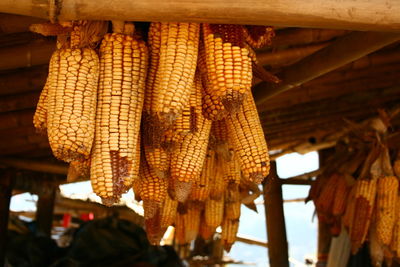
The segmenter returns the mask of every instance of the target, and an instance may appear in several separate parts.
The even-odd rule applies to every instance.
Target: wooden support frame
[[[265,25],[326,28],[361,30],[380,30],[395,31],[400,29],[400,2],[396,0],[361,0],[357,1],[347,0],[310,0],[306,1],[294,0],[255,0],[251,1],[243,0],[232,1],[228,0],[203,1],[197,0],[188,1],[180,0],[163,1],[159,0],[114,0],[111,5],[108,0],[89,1],[85,0],[49,1],[18,0],[1,0],[0,5],[0,12],[24,15],[54,20],[80,20],[84,19],[105,20],[163,21],[200,22]]]
[[[42,236],[51,237],[51,232],[53,220],[54,209],[56,193],[58,189],[58,184],[53,182],[49,182],[45,181],[42,189],[38,194],[38,198],[36,215],[37,231],[37,235]]]
[[[262,82],[254,88],[254,96],[259,112],[265,111],[265,104],[267,100],[276,95],[283,92],[299,86],[306,82],[316,78],[331,71],[360,58],[400,39],[400,33],[366,32],[354,32],[338,39],[328,46],[320,50],[285,69],[276,75],[284,81],[279,84],[275,84]]]
[[[3,170],[0,174],[0,266],[5,266],[5,261],[7,242],[7,238],[9,213],[10,199],[11,201],[13,182],[14,182],[11,171],[7,169],[8,170]]]
[[[289,267],[288,243],[287,242],[285,221],[283,208],[282,187],[276,172],[276,163],[271,161],[271,167],[270,174],[263,185],[263,191],[266,219],[268,243],[268,250],[270,266],[273,267]]]

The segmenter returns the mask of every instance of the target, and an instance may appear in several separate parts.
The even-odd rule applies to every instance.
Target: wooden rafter
[[[354,32],[338,39],[328,46],[324,48],[283,70],[278,76],[284,81],[279,84],[273,84],[261,83],[254,88],[256,103],[261,113],[265,107],[263,106],[269,98],[288,90],[297,87],[306,82],[316,78],[331,71],[362,57],[379,49],[400,39],[400,34],[394,33],[368,32]]]

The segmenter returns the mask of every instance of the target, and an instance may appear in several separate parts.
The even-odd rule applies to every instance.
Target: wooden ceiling
[[[345,128],[348,121],[360,122],[376,115],[378,109],[390,109],[400,104],[400,42],[390,42],[392,43],[368,55],[302,84],[297,87],[269,98],[258,105],[261,119],[270,150],[287,151],[306,146],[317,146],[325,141],[329,137]],[[33,158],[50,161],[55,161],[51,154],[46,137],[38,135],[33,127],[32,119],[38,98],[46,78],[48,61],[55,46],[55,40],[37,35],[28,31],[29,24],[41,21],[41,19],[5,14],[0,14],[0,157]],[[269,70],[278,75],[321,50],[334,45],[336,41],[354,32],[342,30],[298,28],[278,28],[276,32],[276,37],[272,46],[257,51],[259,61]],[[256,85],[254,90],[256,101],[268,93],[269,88],[261,83]],[[398,128],[397,120],[394,127]]]

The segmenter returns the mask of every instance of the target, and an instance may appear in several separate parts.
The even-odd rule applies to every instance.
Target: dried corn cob
[[[352,223],[350,229],[350,238],[352,245],[352,254],[356,253],[364,242],[366,238],[368,232],[371,219],[372,212],[373,212],[376,193],[376,179],[359,179],[356,181],[355,196],[355,202],[354,213]]]
[[[88,158],[91,150],[94,136],[94,126],[99,68],[99,60],[95,50],[88,48],[80,48],[82,44],[83,40],[72,37],[86,31],[87,27],[76,26],[71,34],[71,48],[56,50],[53,54],[50,60],[50,64],[49,75],[47,83],[48,88],[47,101],[47,132],[50,145],[54,155],[58,158],[67,162],[84,160]]]
[[[390,243],[396,218],[396,204],[398,193],[399,184],[398,179],[394,176],[385,176],[378,179],[377,185],[376,218],[376,230],[377,236],[380,242],[384,245],[389,245]]]
[[[236,220],[240,218],[240,213],[241,205],[239,188],[238,184],[233,183],[229,183],[231,184],[228,184],[227,190],[225,191],[224,216],[229,219],[232,220]]]
[[[213,147],[219,155],[219,156],[228,161],[232,159],[233,154],[233,145],[230,139],[229,138],[226,122],[223,118],[222,120],[215,121],[214,120],[212,124],[211,135],[213,139]]]
[[[136,149],[140,126],[141,114],[144,96],[144,90],[147,66],[147,49],[145,43],[138,36],[134,35],[134,28],[127,32],[127,34],[117,33],[108,34],[104,37],[100,49],[100,60],[101,68],[96,121],[96,135],[92,155],[91,180],[94,191],[103,199],[103,203],[109,205],[118,200],[120,196],[132,186],[133,178],[133,163],[135,165]],[[127,30],[129,24],[125,24]]]
[[[208,240],[212,239],[213,236],[217,228],[208,226],[205,222],[204,216],[202,216],[200,221],[199,236],[203,238],[204,240]]]
[[[160,146],[161,147],[155,147],[153,148],[145,145],[144,150],[146,158],[146,159],[151,167],[154,171],[159,177],[164,178],[166,177],[166,174],[169,168],[170,158],[170,154],[167,150]]]
[[[377,233],[378,227],[375,223],[372,223],[370,227],[368,238],[369,242],[369,251],[371,259],[372,266],[377,267],[381,267],[384,259],[384,250],[383,245],[380,241],[379,234]]]
[[[223,104],[225,109],[230,113],[237,112],[244,99],[250,91],[251,81],[250,77],[252,73],[249,55],[249,51],[243,46],[245,44],[241,26],[228,24],[209,24],[203,23],[204,43],[208,76],[211,86],[209,86],[211,98],[216,95]]]
[[[393,234],[391,240],[390,248],[396,257],[399,257],[400,255],[400,222],[399,218],[400,214],[400,195],[397,195],[396,200],[396,216],[395,225],[393,229]]]
[[[356,186],[353,186],[350,191],[348,196],[346,206],[345,213],[343,214],[342,221],[343,226],[348,230],[348,233],[352,223],[353,222],[355,205],[355,192]]]
[[[344,212],[346,207],[347,199],[350,189],[343,175],[339,175],[339,177],[337,183],[334,197],[332,207],[332,214],[335,216],[341,216]]]
[[[229,252],[233,244],[236,240],[236,236],[238,231],[239,225],[239,220],[231,220],[225,217],[223,221],[221,226],[222,230],[221,235],[221,239],[223,242],[224,249],[228,252]]]
[[[48,99],[47,101],[48,95],[48,83],[51,83],[46,81],[46,83],[40,95],[37,105],[35,113],[33,119],[33,123],[38,133],[45,134],[47,134],[47,109]],[[53,78],[50,78],[51,74],[50,72],[48,77],[47,80],[51,80]],[[49,66],[49,70],[54,70],[53,66]]]
[[[205,221],[207,225],[213,228],[220,226],[224,217],[224,199],[222,198],[218,200],[209,199],[205,201],[205,209],[204,213]]]
[[[214,170],[213,166],[215,162],[214,163],[215,152],[212,150],[208,149],[200,177],[200,179],[196,180],[193,185],[191,191],[189,198],[190,200],[199,201],[205,201],[208,199],[212,186],[212,175],[214,175],[213,170]]]
[[[332,214],[332,210],[335,197],[336,189],[338,182],[340,178],[339,174],[335,173],[331,175],[330,175],[323,186],[322,190],[321,190],[320,194],[314,202],[318,213],[321,213],[326,215],[330,215]]]
[[[230,161],[224,160],[223,166],[224,169],[223,174],[224,181],[227,183],[232,183],[239,184],[241,180],[241,173],[240,164],[238,159],[235,153],[232,153],[232,157]]]
[[[185,243],[189,243],[195,239],[196,238],[199,231],[200,221],[200,217],[202,209],[202,206],[200,202],[190,201],[186,203],[187,207],[187,213],[183,214],[184,219],[185,237]]]
[[[198,65],[198,71],[202,81],[203,86],[202,95],[202,108],[204,117],[211,120],[216,121],[225,118],[228,113],[223,104],[219,96],[213,94],[213,90],[214,91],[218,90],[213,88],[214,85],[212,84],[208,75],[208,72],[206,60],[206,54],[203,42],[201,42],[199,46]]]
[[[160,225],[160,216],[159,209],[154,216],[145,220],[145,229],[147,237],[151,245],[159,245],[160,241],[164,234],[166,229],[163,229]]]
[[[239,158],[243,175],[256,183],[261,183],[264,178],[269,174],[269,160],[268,149],[255,104],[251,95],[245,100],[241,109],[237,114],[229,114],[226,119],[227,127],[230,139]]]
[[[224,159],[220,157],[219,156],[217,153],[214,159],[214,163],[212,167],[211,185],[210,194],[210,198],[215,200],[219,200],[220,199],[224,196],[224,192],[226,189],[227,184],[225,180],[224,179],[224,167],[223,165]]]
[[[141,152],[141,138],[140,133],[137,140],[136,150],[135,153],[135,157],[132,166],[133,166],[132,175],[133,179],[132,180],[132,187],[134,194],[135,198],[135,200],[140,201],[141,201],[140,194],[140,179],[139,174],[140,170]]]
[[[394,174],[398,177],[400,177],[400,151],[399,151],[395,161],[394,160],[393,168]]]
[[[273,27],[269,26],[260,26],[248,25],[244,25],[242,29],[243,29],[243,33],[246,41],[252,48],[261,48],[272,43],[272,39],[275,35],[275,33]]]
[[[162,228],[166,228],[171,225],[175,222],[175,218],[177,213],[178,201],[171,199],[167,193],[163,204],[162,205],[160,212],[160,224]]]
[[[167,126],[172,126],[173,122],[181,115],[183,110],[189,101],[190,93],[196,68],[198,49],[200,24],[195,23],[161,23],[160,28],[161,33],[160,46],[160,53],[155,81],[151,95],[151,110],[149,116],[158,123]]]
[[[211,128],[211,121],[205,119],[201,114],[197,114],[196,122],[198,129],[197,131],[186,135],[183,139],[182,142],[177,145],[171,155],[171,177],[177,200],[181,202],[185,201],[190,192],[190,189],[193,183],[200,178],[201,171],[203,166],[208,144],[210,130]],[[200,86],[195,86],[198,91]],[[194,81],[199,83],[198,78]]]
[[[167,193],[167,182],[165,179],[159,178],[149,166],[145,160],[142,160],[140,166],[140,189],[139,193],[140,197],[143,201],[144,215],[145,219],[153,217],[160,208],[162,203],[165,201]]]
[[[185,233],[185,229],[184,216],[185,215],[180,212],[179,213],[179,208],[178,206],[178,211],[176,215],[175,222],[175,240],[177,245],[181,245],[186,244]]]

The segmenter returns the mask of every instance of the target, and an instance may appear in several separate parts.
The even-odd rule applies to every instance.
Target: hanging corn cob
[[[399,257],[400,255],[400,219],[399,221],[400,215],[400,195],[397,195],[396,200],[396,214],[395,223],[391,240],[390,248],[396,257]]]
[[[196,238],[199,231],[200,224],[200,220],[201,212],[203,208],[202,203],[195,201],[189,201],[184,204],[187,206],[187,211],[183,216],[184,221],[185,237],[185,243],[189,243],[195,239]]]
[[[210,130],[211,128],[211,122],[203,117],[201,113],[196,113],[196,119],[197,131],[186,135],[183,139],[182,142],[177,145],[171,155],[171,176],[173,188],[175,192],[176,199],[181,202],[185,201],[189,194],[193,183],[200,178],[201,171],[203,166],[208,144]],[[195,85],[196,90],[200,90],[200,79],[195,79]]]
[[[244,37],[241,26],[228,24],[209,24],[203,23],[203,34],[206,57],[207,75],[210,84],[207,88],[211,98],[216,97],[221,101],[227,111],[231,113],[238,111],[241,104],[250,91],[252,71],[251,68],[251,61],[248,55],[249,51],[244,46]]]
[[[347,184],[346,179],[345,181],[344,175],[339,175],[336,187],[335,194],[332,206],[332,214],[335,216],[340,216],[344,213],[346,206],[347,201],[350,188]]]
[[[145,44],[135,32],[133,24],[114,23],[114,33],[105,35],[100,48],[100,77],[96,123],[96,132],[95,141],[91,158],[92,163],[91,170],[91,180],[93,189],[103,200],[106,205],[110,205],[117,201],[121,195],[132,186],[134,167],[139,162],[135,162],[143,101],[147,67],[147,49]]]
[[[90,160],[86,160],[82,161],[74,161],[69,164],[69,166],[67,176],[67,182],[71,183],[74,182],[81,180],[88,180],[90,177]]]
[[[238,231],[239,225],[239,220],[231,220],[225,217],[223,221],[221,226],[222,230],[221,235],[221,239],[223,243],[224,249],[228,252],[230,251],[233,244],[236,240],[236,236]]]
[[[248,96],[244,102],[239,112],[235,114],[229,114],[226,119],[226,121],[229,137],[232,142],[235,152],[238,155],[241,167],[242,173],[245,177],[257,183],[261,183],[268,174],[269,172],[269,161],[268,148],[260,122],[255,104],[252,96]]]
[[[201,172],[200,179],[196,180],[193,185],[191,191],[189,198],[190,200],[197,201],[205,201],[209,198],[210,192],[213,186],[212,182],[213,180],[212,176],[215,174],[213,173],[214,167],[214,161],[215,153],[212,149],[208,149],[202,170]]]
[[[149,103],[146,107],[146,117],[153,122],[151,125],[158,129],[169,128],[177,118],[181,115],[183,110],[188,103],[196,68],[199,38],[200,25],[196,23],[161,23],[152,25],[150,31],[150,44],[154,49],[154,60],[151,60],[152,77],[149,82],[147,89],[148,99]],[[157,60],[157,53],[159,46],[159,55]],[[156,73],[152,70],[157,69]]]
[[[106,23],[102,22],[89,22],[83,21],[76,25],[71,33],[71,41],[70,48],[63,48],[55,51],[52,56],[50,62],[49,76],[47,83],[48,90],[47,97],[47,132],[51,149],[56,157],[67,162],[84,160],[89,157],[92,146],[94,135],[94,123],[96,112],[96,103],[99,68],[99,60],[97,54],[89,45],[93,45],[91,35],[98,35],[106,28]]]
[[[157,210],[153,217],[145,219],[145,229],[148,240],[149,241],[151,245],[159,245],[160,241],[164,234],[166,229],[162,229],[160,225],[160,212],[161,211]]]
[[[208,199],[205,202],[205,208],[204,215],[206,224],[210,227],[215,228],[216,228],[221,225],[222,221],[224,217],[224,199],[222,198],[218,200]]]
[[[177,213],[178,201],[174,200],[170,198],[169,194],[166,194],[165,201],[162,203],[160,211],[160,224],[161,228],[167,228],[167,227],[172,225],[175,221],[176,215]]]
[[[211,186],[210,193],[210,198],[216,200],[223,198],[226,188],[227,184],[224,178],[224,160],[225,159],[221,158],[217,153],[214,158],[214,163],[212,166]]]
[[[45,134],[47,134],[47,109],[48,99],[47,101],[48,95],[48,83],[46,80],[46,83],[40,95],[39,99],[33,119],[33,123],[38,133]],[[49,72],[49,74],[47,80],[51,80],[53,78],[48,78],[53,74]],[[54,68],[53,66],[49,66],[49,70],[53,70]]]
[[[229,219],[232,220],[236,220],[240,218],[240,216],[241,210],[240,212],[241,205],[239,188],[238,184],[233,183],[229,183],[227,189],[225,192],[224,209],[224,216]]]
[[[160,208],[163,202],[165,201],[167,193],[167,181],[157,176],[154,172],[149,166],[145,160],[142,160],[140,164],[140,189],[139,193],[140,197],[143,201],[144,215],[145,219],[153,217]]]
[[[182,209],[179,205],[178,207],[178,211],[176,215],[175,222],[175,240],[177,245],[181,245],[186,244],[185,232],[184,213],[188,212],[187,211]]]
[[[213,236],[215,232],[216,229],[217,228],[208,226],[205,222],[204,213],[203,213],[200,220],[199,236],[201,237],[205,240],[210,240]]]

